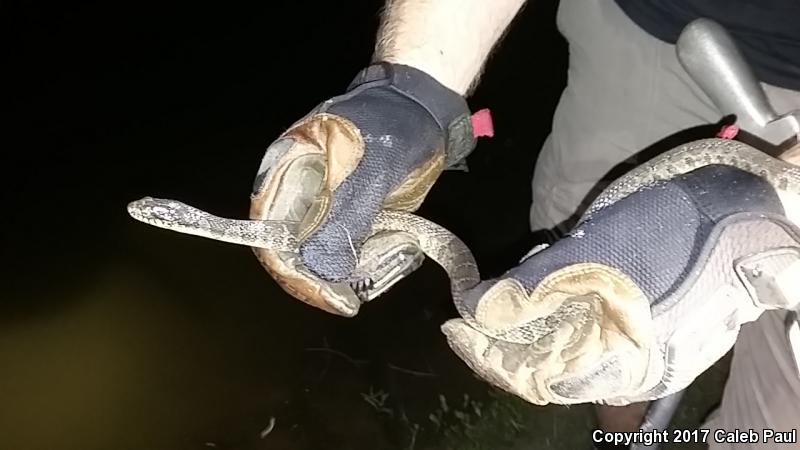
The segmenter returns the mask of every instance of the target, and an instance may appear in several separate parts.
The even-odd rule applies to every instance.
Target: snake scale
[[[705,139],[679,146],[636,167],[604,189],[580,220],[588,220],[593,213],[649,185],[708,165],[717,164],[732,166],[765,178],[780,194],[800,195],[800,167],[776,159],[748,145],[733,140]],[[218,217],[175,200],[146,198],[129,203],[128,212],[133,218],[148,224],[173,231],[241,245],[291,252],[298,252],[297,223],[292,222],[237,220]],[[468,247],[455,235],[443,227],[411,213],[384,210],[378,214],[373,223],[372,235],[384,231],[403,231],[417,237],[421,250],[444,269],[449,277],[453,301],[459,313],[470,325],[494,338],[511,342],[531,343],[532,332],[525,325],[511,330],[488,330],[475,321],[473,310],[465,304],[465,294],[481,281],[476,262]],[[534,335],[542,336],[541,330]]]

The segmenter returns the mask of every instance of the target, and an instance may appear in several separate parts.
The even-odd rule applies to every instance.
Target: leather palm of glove
[[[756,320],[765,309],[788,307],[787,298],[795,299],[799,292],[779,295],[776,280],[800,274],[800,233],[785,217],[781,202],[775,191],[764,179],[728,166],[711,165],[645,188],[602,209],[582,221],[570,234],[547,248],[532,251],[520,265],[496,280],[483,282],[466,298],[477,324],[473,327],[461,318],[446,322],[442,328],[451,347],[481,378],[534,404],[571,404],[591,402],[618,405],[661,398],[683,389],[734,346],[741,324]],[[525,338],[515,342],[501,341],[490,336],[512,329]]]
[[[258,260],[287,292],[301,300],[329,312],[346,316],[354,316],[363,301],[373,298],[419,266],[424,257],[417,247],[413,236],[397,232],[378,234],[366,242],[373,220],[381,209],[413,211],[418,208],[433,184],[445,168],[457,166],[475,146],[467,104],[462,96],[450,90],[423,72],[408,66],[384,63],[365,68],[353,81],[345,94],[322,103],[278,138],[267,150],[255,181],[251,202],[251,219],[300,220],[300,255],[254,248]],[[366,272],[373,284],[361,285],[357,282],[365,277],[356,272]]]

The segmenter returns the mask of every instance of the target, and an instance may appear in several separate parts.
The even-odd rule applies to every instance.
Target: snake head
[[[192,214],[192,208],[178,201],[166,199],[160,199],[149,197],[145,197],[128,204],[127,209],[129,215],[138,220],[153,225],[164,225],[185,223]]]

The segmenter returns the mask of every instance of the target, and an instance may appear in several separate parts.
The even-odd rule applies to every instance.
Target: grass
[[[372,390],[361,394],[364,401],[368,403],[394,427],[398,426],[405,429],[406,438],[402,448],[406,450],[507,450],[529,448],[578,448],[589,441],[593,420],[590,406],[586,405],[571,407],[554,406],[542,407],[533,406],[515,397],[493,388],[487,387],[486,398],[481,400],[475,399],[466,394],[459,398],[448,398],[444,395],[438,395],[438,406],[425,416],[409,418],[407,414],[394,409],[389,394],[381,390]]]
[[[393,408],[391,396],[382,390],[373,390],[361,394],[363,399],[388,421],[387,426],[404,428],[406,438],[400,449],[408,450],[518,450],[534,448],[551,449],[591,449],[591,433],[596,427],[592,406],[587,404],[571,406],[550,405],[542,407],[532,405],[516,397],[487,385],[484,398],[477,399],[465,394],[460,398],[447,397],[441,394],[437,397],[437,406],[427,413],[419,412],[413,418]],[[718,402],[726,379],[729,360],[728,356],[706,371],[689,388],[670,428],[681,429],[693,429],[700,426],[709,410]],[[706,448],[701,444],[688,446],[684,445],[679,448]],[[677,448],[665,444],[664,449]]]

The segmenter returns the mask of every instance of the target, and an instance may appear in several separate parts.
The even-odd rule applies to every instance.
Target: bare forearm
[[[408,65],[424,71],[452,90],[464,95],[476,83],[485,62],[495,44],[500,40],[509,24],[524,4],[526,0],[388,0],[378,37],[374,60]]]

